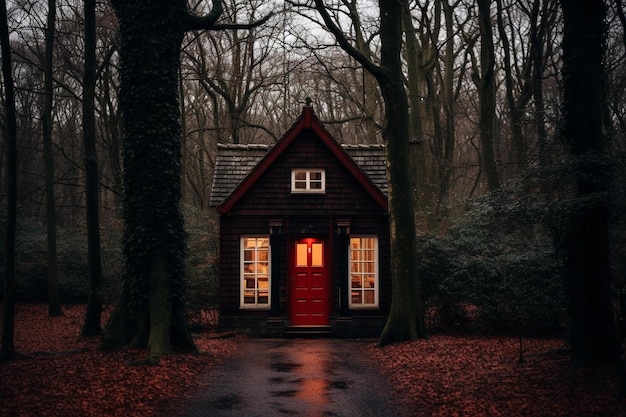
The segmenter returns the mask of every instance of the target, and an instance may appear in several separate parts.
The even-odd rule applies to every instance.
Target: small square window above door
[[[291,176],[291,193],[325,193],[325,171],[321,169],[293,169]]]

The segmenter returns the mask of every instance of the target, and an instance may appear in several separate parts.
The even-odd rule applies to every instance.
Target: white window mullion
[[[270,307],[270,302],[271,274],[269,236],[245,236],[241,238],[240,272],[241,276],[240,281],[240,308],[257,308],[266,309]]]
[[[349,292],[350,290],[349,304],[350,308],[356,309],[361,308],[378,308],[379,287],[378,272],[378,242],[376,237],[370,236],[353,236],[350,238],[349,275]]]

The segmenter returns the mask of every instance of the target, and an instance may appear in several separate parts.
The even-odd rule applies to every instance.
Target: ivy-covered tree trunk
[[[602,1],[574,0],[561,0],[564,20],[563,47],[563,79],[564,85],[563,108],[563,139],[577,168],[576,187],[577,203],[572,215],[571,227],[564,238],[565,272],[573,363],[578,366],[585,366],[593,362],[614,363],[620,358],[612,309],[609,261],[608,230],[609,211],[607,197],[607,183],[609,178],[605,162],[607,141],[604,136],[602,118],[605,80],[603,62],[605,42],[605,7]]]
[[[389,184],[390,229],[392,246],[392,302],[387,322],[379,339],[379,346],[401,341],[414,340],[426,336],[419,285],[416,238],[415,233],[415,206],[409,156],[409,108],[407,96],[404,88],[401,59],[402,37],[402,3],[395,0],[379,0],[381,18],[380,33],[382,47],[380,71],[377,76],[385,104],[385,121],[383,133],[387,149]]]
[[[102,342],[102,348],[113,348],[128,344],[142,348],[147,347],[150,355],[159,356],[174,350],[191,350],[195,349],[186,321],[183,298],[185,243],[182,212],[179,205],[181,194],[181,129],[178,91],[179,55],[184,32],[183,20],[186,15],[186,0],[122,0],[113,2],[120,24],[121,46],[121,80],[120,103],[122,111],[124,180],[124,213],[125,227],[123,245],[125,264],[123,293],[106,327]]]
[[[103,349],[117,348],[127,344],[147,349],[151,356],[160,356],[174,350],[196,350],[188,328],[183,296],[185,243],[183,217],[180,209],[181,187],[181,149],[182,131],[179,92],[180,49],[185,31],[204,30],[250,29],[266,22],[271,15],[257,21],[246,24],[216,24],[223,12],[221,0],[213,0],[211,11],[205,15],[197,15],[190,11],[186,0],[111,0],[119,20],[121,43],[121,77],[120,106],[122,115],[124,180],[124,214],[125,226],[123,242],[125,265],[122,293],[105,329],[101,345]]]

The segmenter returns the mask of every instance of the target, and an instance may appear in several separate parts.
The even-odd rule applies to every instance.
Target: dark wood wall
[[[321,141],[310,131],[304,131],[280,156],[265,172],[235,206],[231,212],[234,215],[258,214],[271,215],[335,215],[340,214],[346,217],[361,215],[380,215],[383,210],[367,193],[364,189]],[[291,170],[295,168],[325,169],[326,173],[326,193],[322,195],[318,194],[291,194]]]
[[[255,234],[270,234],[270,220],[282,220],[279,240],[281,257],[280,276],[272,276],[273,280],[280,279],[280,315],[287,315],[287,245],[292,239],[305,234],[323,237],[334,243],[333,252],[332,292],[333,298],[331,316],[339,314],[339,290],[340,280],[349,280],[339,269],[339,250],[348,250],[337,245],[337,220],[350,219],[350,233],[354,235],[360,234],[377,235],[379,248],[379,310],[349,310],[350,317],[387,314],[390,303],[390,253],[387,214],[383,209],[313,133],[305,130],[256,181],[228,214],[220,216],[220,309],[222,315],[257,317],[266,317],[278,313],[276,308],[271,311],[239,310],[240,236]],[[291,171],[296,168],[324,169],[326,174],[326,194],[291,194]]]

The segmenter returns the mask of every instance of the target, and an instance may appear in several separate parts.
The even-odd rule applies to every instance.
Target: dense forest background
[[[417,201],[416,214],[422,288],[429,327],[465,328],[470,324],[484,332],[562,333],[566,319],[561,254],[563,238],[585,202],[576,192],[577,163],[569,158],[562,136],[563,68],[563,15],[557,0],[418,0],[409,2],[410,19],[404,19],[404,80],[411,109],[411,152]],[[190,32],[183,42],[179,92],[182,115],[182,200],[187,236],[187,281],[191,315],[214,302],[217,225],[209,200],[217,143],[274,144],[297,118],[308,96],[312,99],[315,112],[335,138],[342,143],[382,143],[382,100],[376,81],[336,45],[310,2],[246,1],[224,0],[223,24],[241,24],[274,13],[266,24],[247,30]],[[18,174],[17,294],[21,301],[44,301],[49,297],[44,142],[46,43],[48,10],[44,1],[16,0],[7,2],[17,108]],[[86,302],[88,289],[85,172],[82,115],[84,43],[82,1],[57,0],[52,69],[52,157],[60,296],[64,302]],[[97,2],[96,85],[95,100],[104,301],[112,304],[118,294],[123,265],[120,240],[122,235],[122,155],[121,116],[118,105],[119,81],[119,38],[116,15],[108,2]],[[609,246],[615,313],[623,315],[626,241],[626,108],[624,99],[626,40],[621,0],[607,1],[606,86],[604,93],[604,132],[610,146],[602,163],[612,172],[603,197],[611,207]],[[378,9],[374,1],[336,0],[326,2],[329,11],[359,51],[376,63],[380,52]],[[6,166],[6,134],[0,136],[0,166]],[[207,2],[191,0],[191,9],[206,13]],[[4,131],[6,110],[2,108],[0,122]],[[3,231],[6,225],[3,210],[0,219]],[[4,208],[6,196],[4,188],[0,197]],[[2,169],[0,182],[7,182]]]

